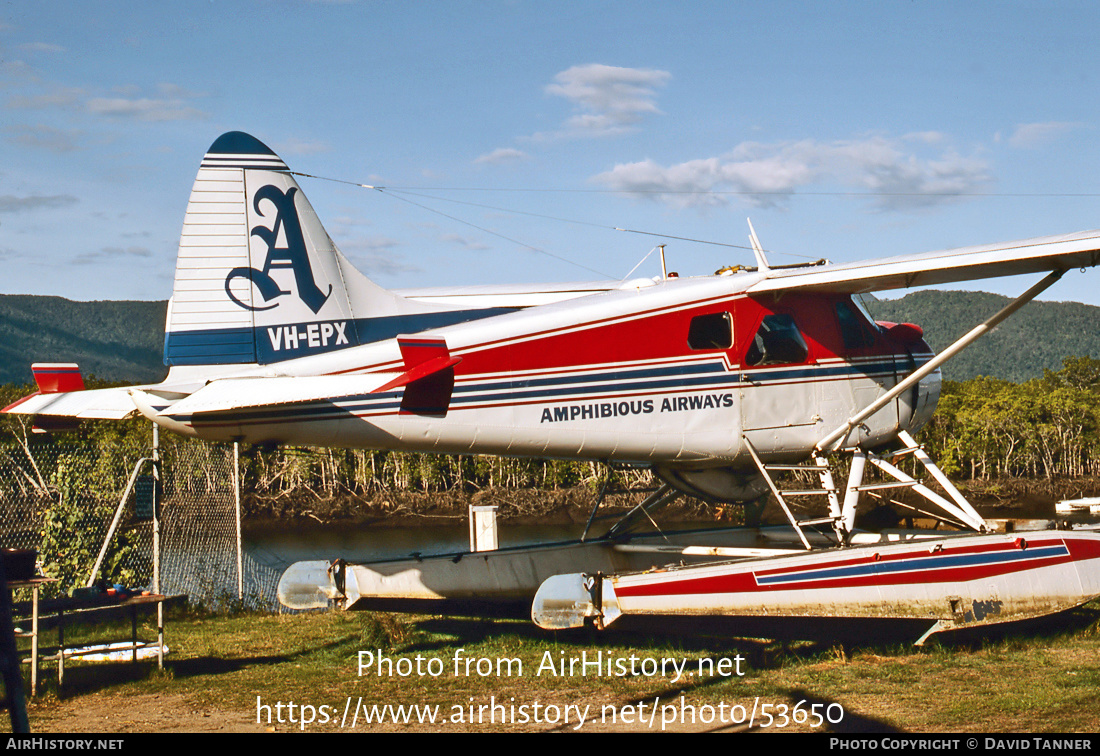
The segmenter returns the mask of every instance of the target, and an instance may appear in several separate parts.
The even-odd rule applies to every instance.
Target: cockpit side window
[[[765,316],[750,345],[745,357],[745,364],[752,366],[761,366],[777,364],[797,364],[805,361],[808,355],[808,347],[792,316],[787,314],[776,313]]]
[[[866,348],[874,346],[875,337],[871,323],[864,314],[862,310],[857,310],[856,305],[850,300],[841,300],[836,302],[835,309],[839,324],[844,347],[853,350]]]
[[[732,345],[732,321],[729,312],[722,312],[712,314],[696,316],[691,321],[689,326],[688,341],[689,347],[694,350],[719,349],[729,349]]]

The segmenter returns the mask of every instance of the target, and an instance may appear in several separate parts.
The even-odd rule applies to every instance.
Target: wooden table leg
[[[65,648],[64,635],[64,610],[59,607],[58,612],[58,681],[59,693],[63,683],[64,667],[64,652]]]
[[[38,668],[39,632],[39,586],[35,585],[32,588],[32,609],[31,658],[31,693],[32,697],[37,695]]]

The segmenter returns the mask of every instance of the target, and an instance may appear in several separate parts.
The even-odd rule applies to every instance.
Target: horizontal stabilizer
[[[179,418],[201,413],[230,411],[240,409],[297,404],[306,402],[335,400],[368,394],[384,383],[396,377],[394,373],[374,373],[365,375],[284,377],[227,378],[215,381],[162,411],[162,415]]]
[[[135,414],[137,410],[126,388],[110,388],[104,389],[83,390],[66,393],[36,393],[20,399],[2,410],[7,413],[39,416],[36,421],[44,430],[51,421],[41,419],[45,416],[81,420],[93,419],[120,420]]]

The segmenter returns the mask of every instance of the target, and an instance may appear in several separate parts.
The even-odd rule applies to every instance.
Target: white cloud
[[[5,59],[0,61],[0,88],[6,88],[22,82],[36,82],[39,77],[37,71],[23,60],[13,60]],[[0,47],[0,55],[3,55],[3,49]]]
[[[371,225],[371,221],[353,214],[343,214],[345,215],[334,216],[326,221],[326,225],[335,230],[339,227],[341,235],[345,232],[351,234],[350,227]]]
[[[347,255],[356,268],[371,276],[384,275],[394,275],[410,272],[423,272],[421,268],[404,261],[403,257],[392,250],[403,243],[387,236],[374,235],[376,236],[358,236],[340,241],[340,249]]]
[[[87,252],[79,254],[72,259],[72,264],[79,265],[107,262],[114,260],[124,260],[138,258],[149,258],[153,255],[147,247],[132,246],[127,248],[115,247],[104,247],[97,251]]]
[[[295,155],[310,155],[328,152],[332,149],[329,144],[322,141],[296,139],[292,138],[279,143],[276,152],[280,154]]]
[[[808,140],[770,144],[746,141],[725,155],[663,166],[651,160],[619,165],[591,180],[617,190],[679,206],[711,206],[727,204],[733,195],[754,206],[778,206],[799,190],[827,182],[837,182],[856,191],[865,191],[874,198],[876,208],[886,210],[914,209],[948,202],[991,181],[988,165],[979,158],[961,156],[949,148],[931,156],[924,154],[929,147],[943,141],[941,134],[922,133],[896,138],[873,136],[855,140],[827,142]]]
[[[348,251],[353,250],[370,252],[391,251],[394,247],[402,245],[401,241],[389,237],[381,236],[357,236],[357,237],[341,242],[341,251]]]
[[[420,273],[424,271],[418,266],[404,262],[399,256],[377,253],[363,253],[355,255],[352,259],[358,269],[370,276],[398,275],[404,273]]]
[[[76,130],[63,130],[41,124],[33,126],[27,125],[9,126],[3,130],[9,135],[8,141],[27,147],[44,149],[57,153],[69,152],[77,149],[81,132]]]
[[[1072,122],[1062,122],[1052,121],[1046,122],[1023,124],[1018,125],[1008,141],[1011,146],[1019,148],[1031,148],[1053,140],[1067,132],[1081,127],[1082,123]]]
[[[17,49],[30,52],[57,53],[66,52],[65,48],[59,45],[41,42],[20,44]]]
[[[480,156],[473,161],[476,164],[498,164],[516,162],[526,159],[529,156],[524,152],[514,148],[498,148],[498,149]]]
[[[35,195],[23,197],[17,197],[13,195],[2,195],[0,199],[0,213],[13,213],[48,208],[56,208],[69,206],[77,203],[79,199],[70,195],[55,195],[45,196]]]
[[[205,118],[208,114],[189,105],[181,98],[160,98],[94,97],[86,101],[86,108],[90,113],[109,117],[128,118],[142,121],[161,122]]]
[[[545,90],[549,94],[566,98],[581,112],[567,120],[560,131],[534,135],[536,139],[572,137],[588,137],[612,135],[632,129],[646,116],[661,113],[656,104],[656,90],[672,78],[668,71],[617,67],[600,64],[588,64],[572,67],[557,74]]]
[[[172,84],[159,84],[156,89],[156,96],[137,96],[139,90],[134,86],[115,87],[110,97],[92,96],[84,89],[68,87],[49,87],[49,91],[38,94],[12,96],[5,104],[8,109],[36,110],[58,108],[84,111],[94,115],[154,122],[186,120],[206,118],[208,114],[192,105],[190,101],[203,97],[200,93],[191,92]]]
[[[454,233],[449,233],[441,235],[440,239],[445,242],[456,244],[466,249],[474,251],[482,251],[491,249],[491,247],[480,241]]]
[[[12,109],[39,110],[39,109],[58,108],[72,109],[79,108],[86,94],[83,89],[68,87],[52,87],[50,92],[33,95],[19,95],[11,97],[6,103],[6,107]]]
[[[869,140],[845,145],[837,152],[838,176],[852,184],[864,186],[877,197],[876,204],[880,209],[901,210],[927,207],[951,202],[988,184],[993,178],[985,161],[975,157],[963,157],[950,148],[935,157],[923,157],[905,149],[904,141],[876,137]]]

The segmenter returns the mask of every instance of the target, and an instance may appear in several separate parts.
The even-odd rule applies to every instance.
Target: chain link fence
[[[138,482],[132,488],[152,487],[151,449],[146,436],[105,445],[66,446],[49,440],[11,436],[0,438],[0,547],[37,549],[42,574],[59,579],[49,590],[58,595],[87,584],[116,515],[118,519],[94,582],[153,589],[154,524],[133,490],[126,490],[133,476]],[[186,594],[191,602],[213,609],[236,608],[275,609],[278,571],[239,553],[235,458],[233,446],[175,440],[161,449],[159,508],[160,591],[167,595]]]

